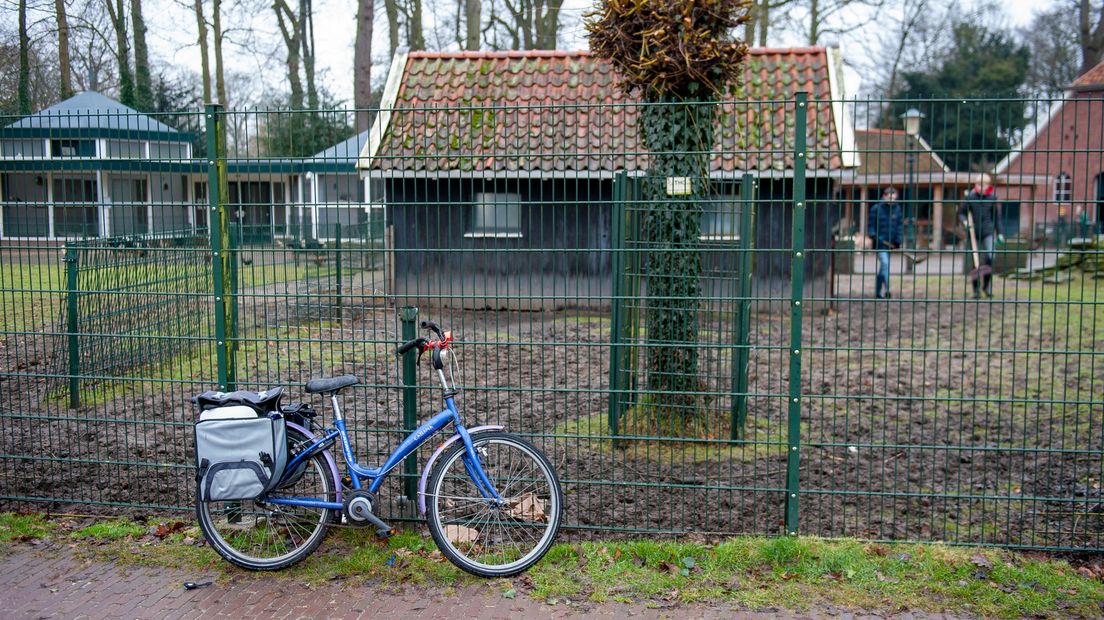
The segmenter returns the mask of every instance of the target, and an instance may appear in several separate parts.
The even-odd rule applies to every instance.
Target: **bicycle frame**
[[[382,466],[373,469],[360,466],[352,452],[351,445],[336,394],[331,394],[331,401],[334,408],[334,427],[289,461],[285,468],[285,476],[318,452],[326,449],[336,440],[340,440],[353,488],[358,490],[363,488],[363,480],[369,480],[367,490],[371,493],[376,493],[388,474],[402,461],[435,434],[451,423],[465,447],[464,465],[476,488],[484,498],[498,502],[503,500],[487,477],[473,445],[471,435],[463,425],[452,396],[445,398],[446,408],[420,426],[404,439]],[[303,497],[271,497],[264,500],[271,504],[343,510],[343,502],[333,502]],[[335,480],[336,487],[340,498],[340,480]]]

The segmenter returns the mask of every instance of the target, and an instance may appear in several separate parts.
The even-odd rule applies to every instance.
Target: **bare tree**
[[[299,16],[292,11],[285,0],[275,0],[273,6],[286,49],[286,72],[289,83],[290,93],[289,104],[294,109],[302,109],[304,101],[304,95],[302,82],[299,71],[301,57],[302,31],[299,22]]]
[[[1079,42],[1070,38],[1069,33],[1077,31],[1079,27],[1079,16],[1066,7],[1058,6],[1048,11],[1037,14],[1029,26],[1020,30],[1020,35],[1031,52],[1027,81],[1029,89],[1037,94],[1047,98],[1059,96],[1062,92],[1079,74],[1081,59],[1081,50]]]
[[[301,31],[300,37],[302,52],[304,73],[306,84],[307,106],[314,111],[319,108],[319,101],[315,70],[315,44],[313,24],[313,9],[311,0],[300,0],[299,7],[299,23]]]
[[[114,6],[111,0],[104,0],[111,21],[116,41],[115,53],[118,70],[120,101],[125,105],[132,107],[136,106],[133,75],[130,67],[129,54],[129,41],[127,36],[125,7],[122,0],[114,0]]]
[[[18,111],[20,115],[27,115],[31,113],[30,83],[30,40],[27,29],[27,0],[19,0],[18,6],[19,54],[18,89]]]
[[[194,10],[196,18],[198,36],[197,36],[201,62],[201,75],[203,91],[203,99],[204,103],[211,103],[212,99],[212,85],[208,45],[208,32],[206,18],[204,17],[203,0],[194,0]]]
[[[58,57],[60,85],[60,99],[67,99],[73,95],[71,72],[70,47],[69,38],[70,34],[65,4],[65,0],[55,0],[55,17],[58,40]]]
[[[148,50],[146,42],[146,27],[141,8],[141,0],[130,0],[131,16],[133,27],[134,47],[135,107],[140,110],[149,111],[153,110],[153,92]]]
[[[1096,0],[1079,0],[1078,8],[1079,26],[1079,39],[1082,55],[1082,60],[1079,74],[1084,74],[1098,64],[1104,56],[1104,4]]]
[[[400,44],[400,26],[399,17],[398,0],[384,0],[385,13],[388,25],[389,45],[389,58],[393,58]]]
[[[373,32],[374,6],[373,0],[358,0],[356,36],[354,50],[354,106],[356,110],[356,130],[360,133],[369,129],[370,117],[368,109],[371,103],[371,72],[372,60],[371,53]]]
[[[223,58],[223,46],[224,34],[221,23],[222,8],[221,4],[221,0],[213,0],[212,15],[212,25],[214,45],[215,67],[215,86],[218,102],[224,108],[228,106],[228,99]]]

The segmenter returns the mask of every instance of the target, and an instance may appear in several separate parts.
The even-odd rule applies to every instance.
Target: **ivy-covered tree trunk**
[[[699,386],[697,338],[698,334],[702,261],[700,250],[700,220],[702,199],[707,198],[709,190],[708,172],[713,136],[713,115],[716,105],[709,102],[679,101],[646,106],[641,112],[640,123],[645,143],[652,154],[653,164],[644,184],[644,198],[649,206],[646,219],[647,259],[647,308],[645,314],[647,333],[647,384],[652,405],[649,409],[659,429],[678,435],[690,425],[697,413],[696,396]]]

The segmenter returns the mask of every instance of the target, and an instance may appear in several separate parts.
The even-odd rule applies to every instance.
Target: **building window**
[[[96,153],[96,145],[94,140],[62,139],[53,139],[50,141],[51,147],[51,157],[95,157]]]
[[[53,202],[80,203],[95,203],[97,199],[97,186],[94,178],[74,177],[54,177],[53,182]]]
[[[1066,172],[1061,172],[1055,177],[1054,186],[1054,201],[1060,203],[1068,203],[1072,201],[1072,178]]]
[[[127,178],[113,178],[110,185],[111,193],[112,202],[123,203],[131,202],[140,203],[148,202],[148,184],[146,178]]]
[[[482,193],[476,193],[471,218],[466,237],[518,238],[522,236],[520,224],[521,201],[519,194],[509,193]]]
[[[739,240],[738,220],[740,212],[738,202],[728,195],[720,194],[714,194],[704,203],[700,223],[700,238],[704,240]]]
[[[108,140],[106,143],[107,157],[112,158],[138,159],[143,158],[143,147],[141,141],[127,140]]]
[[[189,159],[188,145],[184,143],[150,142],[150,159],[172,160]]]
[[[44,156],[44,141],[40,140],[2,140],[0,143],[0,153],[3,157],[16,158],[30,158],[34,157],[39,158]]]

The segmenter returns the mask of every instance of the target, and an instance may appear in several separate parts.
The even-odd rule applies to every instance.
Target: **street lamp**
[[[912,230],[913,245],[915,248],[915,212],[916,190],[914,169],[917,158],[914,143],[919,132],[921,122],[926,116],[915,108],[911,108],[899,116],[903,123],[906,135],[906,142],[908,146],[907,157],[908,191],[905,203],[906,210],[905,218]]]

